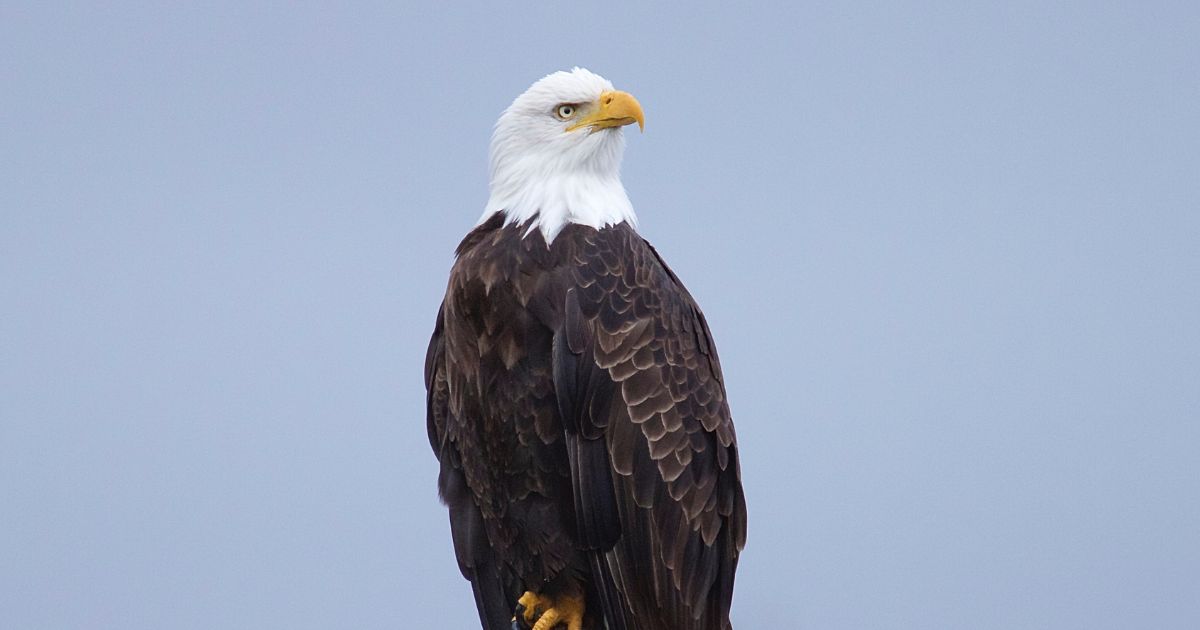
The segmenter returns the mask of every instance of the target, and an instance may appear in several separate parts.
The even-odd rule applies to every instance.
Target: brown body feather
[[[548,247],[538,231],[505,224],[498,213],[462,241],[426,359],[429,439],[441,464],[439,491],[449,508],[455,551],[464,574],[472,583],[484,629],[507,628],[516,600],[524,590],[551,592],[573,582],[586,588],[591,628],[660,630],[725,630],[737,560],[746,539],[746,517],[735,438],[716,351],[704,318],[691,296],[648,243],[626,224],[601,229],[569,224]]]

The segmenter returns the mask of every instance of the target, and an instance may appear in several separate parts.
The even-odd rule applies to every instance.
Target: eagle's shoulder
[[[482,222],[465,235],[455,250],[455,256],[459,258],[474,249],[488,237],[504,227],[505,221],[503,214],[498,211],[490,216],[487,220]]]

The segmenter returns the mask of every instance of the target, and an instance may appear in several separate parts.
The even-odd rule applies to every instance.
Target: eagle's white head
[[[491,142],[489,200],[480,224],[498,211],[504,212],[507,222],[521,224],[537,217],[529,229],[539,228],[548,244],[570,222],[598,228],[626,221],[635,225],[636,217],[618,174],[624,147],[623,126],[636,122],[641,128],[645,122],[639,102],[629,93],[616,91],[608,80],[585,69],[575,67],[571,72],[558,71],[537,81],[508,107],[497,121]]]

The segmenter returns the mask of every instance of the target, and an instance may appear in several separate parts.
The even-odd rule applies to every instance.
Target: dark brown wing
[[[652,248],[626,225],[583,236],[575,253],[561,324],[554,341],[555,385],[570,454],[581,540],[594,551],[593,576],[600,589],[610,627],[715,630],[727,628],[736,564],[746,536],[746,512],[741,486],[735,436],[716,352],[705,319],[689,294]],[[604,593],[605,584],[615,585],[617,593]]]
[[[485,630],[509,630],[512,607],[505,595],[504,584],[494,551],[488,542],[481,512],[471,497],[457,451],[449,445],[446,437],[450,411],[448,384],[445,372],[445,359],[443,308],[439,309],[437,320],[426,356],[425,381],[427,392],[427,428],[431,446],[440,463],[439,493],[449,512],[453,544],[460,571],[471,582],[482,626]]]

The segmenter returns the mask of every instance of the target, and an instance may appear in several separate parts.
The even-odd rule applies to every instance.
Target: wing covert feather
[[[471,583],[477,609],[482,627],[488,630],[507,630],[510,626],[511,608],[504,594],[504,583],[494,551],[488,543],[480,509],[471,499],[457,451],[449,447],[446,432],[450,413],[448,383],[445,372],[445,346],[443,338],[444,306],[440,307],[427,352],[425,367],[425,383],[427,391],[427,431],[431,446],[440,463],[438,483],[439,496],[448,508],[453,546],[460,571]]]
[[[605,476],[605,480],[576,480],[576,488],[587,486],[592,494],[577,502],[581,539],[600,547],[607,570],[621,592],[626,614],[644,628],[721,630],[727,627],[737,557],[744,545],[746,516],[733,428],[717,357],[706,321],[690,295],[649,244],[629,228],[598,231],[593,238],[582,240],[574,259],[560,328],[556,332],[555,370],[556,390],[568,439],[583,456],[573,459],[573,477]],[[594,493],[608,488],[615,496],[598,499]],[[617,514],[596,514],[611,509]]]

